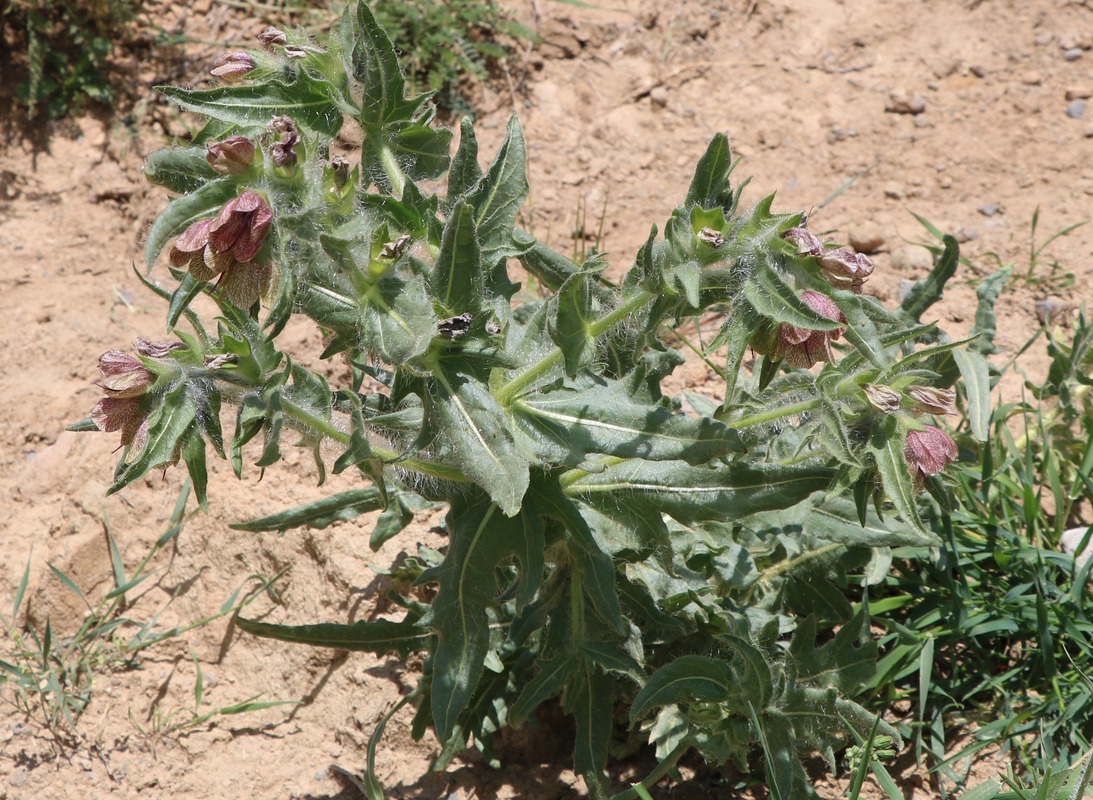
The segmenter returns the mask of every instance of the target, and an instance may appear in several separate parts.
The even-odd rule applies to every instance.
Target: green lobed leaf
[[[514,227],[517,215],[528,194],[528,185],[526,173],[526,146],[518,119],[513,115],[508,124],[505,139],[488,169],[472,190],[465,195],[475,212],[475,220],[481,246],[483,267],[488,270],[497,262],[510,255],[519,255],[521,251],[514,238]],[[491,287],[496,294],[499,287]]]
[[[478,144],[472,119],[466,116],[461,119],[460,128],[460,143],[449,172],[447,188],[448,192],[448,199],[449,205],[468,192],[481,180],[483,173],[478,162]]]
[[[514,727],[520,727],[537,707],[560,692],[574,670],[578,668],[579,661],[574,655],[559,654],[538,663],[539,670],[533,679],[526,684],[508,711],[508,723]]]
[[[735,648],[737,652],[750,651],[747,660],[741,664],[701,655],[684,655],[676,658],[653,674],[632,702],[629,713],[631,724],[635,724],[655,708],[687,702],[700,701],[728,705],[738,714],[748,707],[749,701],[765,708],[766,700],[748,696],[748,689],[757,685],[768,699],[773,689],[769,668],[759,652],[749,644],[738,641]]]
[[[889,415],[871,437],[868,446],[868,451],[872,454],[886,494],[905,522],[929,536],[918,513],[916,488],[904,454],[905,435],[898,427],[896,420]]]
[[[419,625],[415,614],[411,611],[404,620],[396,622],[385,620],[361,621],[351,624],[326,623],[294,626],[264,623],[240,617],[235,617],[235,623],[244,631],[256,636],[313,646],[334,648],[340,650],[369,652],[379,656],[395,652],[404,660],[413,652],[425,650],[430,647],[434,635]]]
[[[835,473],[827,467],[807,465],[734,464],[710,467],[691,466],[679,461],[650,462],[637,460],[630,460],[607,466],[602,472],[583,475],[567,483],[566,493],[610,516],[621,500],[643,504],[648,514],[668,514],[685,525],[710,520],[733,520],[760,511],[792,506],[814,492],[826,489]]]
[[[990,390],[990,366],[983,355],[968,349],[954,349],[951,354],[959,369],[964,382],[967,406],[967,416],[972,435],[981,443],[989,440],[991,421],[993,411]]]
[[[1012,274],[1010,267],[997,271],[984,279],[977,290],[978,302],[974,325],[970,334],[973,341],[970,347],[985,356],[1000,352],[1002,348],[995,345],[996,327],[996,320],[994,308],[998,298]]]
[[[391,119],[410,119],[421,104],[405,99],[405,86],[395,50],[387,33],[377,21],[367,2],[358,1],[346,4],[340,31],[344,52],[349,56],[352,75],[362,86],[361,124],[368,128],[377,128]]]
[[[562,386],[520,398],[511,405],[517,419],[535,432],[544,456],[572,466],[580,465],[590,453],[598,453],[623,458],[639,458],[652,461],[683,460],[691,464],[701,464],[742,448],[739,434],[724,424],[713,419],[673,413],[663,406],[634,401],[626,384],[620,381],[586,379],[569,386]]]
[[[408,122],[389,125],[383,129],[382,136],[402,171],[412,180],[435,180],[445,173],[450,163],[449,153],[452,135],[449,130],[436,128],[420,122]]]
[[[945,285],[950,278],[954,275],[959,264],[959,245],[954,237],[946,235],[942,238],[944,249],[930,273],[926,278],[915,283],[901,304],[901,310],[911,319],[918,322],[924,312],[941,299]]]
[[[773,265],[764,260],[757,265],[755,273],[744,285],[744,295],[753,308],[761,314],[777,322],[791,325],[808,330],[830,331],[846,327],[845,323],[829,319],[818,313],[802,300],[799,295],[778,273]]]
[[[147,157],[143,170],[144,177],[152,184],[162,186],[177,194],[186,194],[195,191],[205,184],[221,176],[208,164],[205,147],[190,147],[188,148],[165,148],[154,152]]]
[[[439,252],[435,261],[429,284],[432,296],[453,316],[465,312],[478,312],[485,301],[485,282],[473,208],[461,198],[451,210],[445,224]]]
[[[275,531],[282,532],[291,528],[304,527],[315,529],[323,529],[336,522],[349,520],[382,507],[382,495],[376,487],[369,487],[364,489],[348,491],[323,498],[317,501],[248,521],[230,524],[232,529],[247,531]]]
[[[597,339],[592,328],[597,316],[591,286],[594,278],[592,273],[580,272],[567,279],[550,301],[553,313],[549,330],[551,338],[563,353],[566,374],[571,377],[588,368],[596,357]]]
[[[717,133],[710,142],[705,152],[698,162],[684,204],[686,206],[697,205],[705,209],[730,206],[732,195],[729,185],[729,176],[733,167],[731,152],[727,136],[723,133]]]
[[[519,562],[521,578],[516,594],[518,608],[532,600],[542,578],[544,541],[542,523],[537,515],[526,510],[518,516],[508,518],[483,494],[453,498],[447,519],[450,543],[447,555],[439,567],[428,570],[420,580],[438,582],[439,590],[423,623],[433,628],[437,636],[431,691],[431,710],[438,737],[443,742],[448,741],[456,730],[461,716],[479,683],[489,646],[489,618],[486,611],[498,592],[498,567],[513,557]]]
[[[800,621],[787,650],[796,680],[800,683],[823,688],[832,687],[844,694],[852,694],[874,675],[878,649],[869,634],[864,605],[857,615],[837,628],[833,637],[828,638],[826,631],[819,632],[817,616],[811,615]],[[817,645],[817,639],[824,640],[823,644]]]
[[[300,72],[293,83],[274,81],[249,85],[223,86],[205,90],[192,90],[167,86],[155,87],[158,91],[185,109],[249,130],[265,128],[274,116],[289,116],[300,127],[332,138],[338,134],[344,121],[342,110],[331,100],[328,85]]]
[[[149,231],[145,247],[145,260],[146,270],[151,270],[168,240],[181,232],[191,224],[219,213],[223,205],[233,198],[237,191],[236,185],[228,176],[211,181],[193,192],[173,200],[157,218]]]
[[[615,692],[613,679],[601,673],[586,662],[583,666],[570,673],[566,686],[564,708],[574,716],[576,724],[574,747],[574,770],[585,778],[591,791],[595,792],[594,786],[602,785],[605,781],[604,777],[612,728],[612,716]]]
[[[572,569],[580,574],[580,586],[601,619],[620,637],[627,630],[615,586],[616,571],[612,558],[600,548],[586,520],[576,505],[561,490],[555,480],[548,478],[533,480],[528,495],[528,507],[536,513],[549,517],[563,525],[567,535],[565,540]]]
[[[442,371],[429,383],[433,388],[426,399],[426,414],[430,424],[444,436],[461,470],[489,493],[505,515],[512,517],[520,513],[521,502],[529,484],[529,461],[518,450],[506,423],[503,410],[484,385],[471,377],[458,373],[448,374]]]

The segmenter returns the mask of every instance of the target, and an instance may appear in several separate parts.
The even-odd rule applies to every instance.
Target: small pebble
[[[1065,100],[1070,101],[1081,99],[1088,99],[1093,97],[1093,85],[1069,86],[1065,92]]]
[[[662,108],[666,107],[669,99],[669,94],[666,88],[662,86],[657,86],[651,90],[649,96],[651,101],[654,106]]]
[[[849,244],[858,252],[872,254],[879,251],[884,247],[886,240],[884,232],[880,225],[874,221],[866,221],[849,232]]]
[[[903,199],[905,193],[901,185],[894,183],[889,183],[884,188],[884,193],[887,198],[897,200]]]
[[[975,64],[977,65],[969,65],[969,71],[976,77],[981,78],[985,77],[987,70],[981,65]]]
[[[1000,206],[996,203],[989,203],[980,206],[976,209],[979,213],[985,216],[990,217],[994,216],[1000,212]]]
[[[1073,119],[1078,119],[1082,117],[1086,109],[1087,101],[1083,99],[1076,99],[1069,104],[1065,112],[1067,116]]]
[[[1051,43],[1055,37],[1050,31],[1042,31],[1035,36],[1034,41],[1037,46],[1045,46]]]
[[[929,271],[933,265],[931,253],[924,247],[906,246],[893,251],[891,257],[892,267],[898,271],[912,272],[917,271]]]
[[[899,302],[904,301],[917,281],[905,278],[900,278],[897,294],[897,298]]]
[[[1084,52],[1079,48],[1072,48],[1064,51],[1063,56],[1064,60],[1068,61],[1072,61],[1080,59]]]
[[[885,111],[890,113],[907,114],[915,115],[924,112],[926,107],[926,100],[920,95],[916,95],[912,96],[903,90],[896,90],[891,93],[888,101],[885,106]]]
[[[965,243],[979,238],[980,234],[977,228],[973,227],[961,227],[956,231],[954,235],[958,242]]]

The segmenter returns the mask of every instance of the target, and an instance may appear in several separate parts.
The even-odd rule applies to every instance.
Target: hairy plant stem
[[[723,421],[726,426],[735,429],[743,429],[769,423],[787,417],[807,412],[819,407],[821,403],[820,399],[814,398],[787,406],[782,406],[734,420]]]
[[[556,366],[564,357],[560,348],[556,348],[539,361],[501,387],[493,394],[502,406],[507,406],[514,397]],[[633,296],[589,326],[589,333],[594,338],[599,337],[627,317],[654,299],[657,295],[646,290],[638,290]]]
[[[634,784],[631,788],[611,796],[610,800],[631,800],[638,797],[637,786],[647,789],[653,786],[662,778],[671,772],[681,757],[689,750],[693,743],[690,738],[685,738],[638,784]]]
[[[439,479],[461,482],[471,482],[469,478],[459,469],[451,465],[420,458],[403,458],[398,452],[370,442],[371,452],[388,464],[394,464],[401,468]],[[351,435],[339,429],[329,421],[317,415],[287,398],[282,398],[283,410],[304,426],[316,431],[321,435],[348,446]]]

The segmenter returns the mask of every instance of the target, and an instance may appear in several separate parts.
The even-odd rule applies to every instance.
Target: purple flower
[[[223,175],[239,175],[246,171],[252,164],[255,152],[255,144],[244,136],[234,136],[221,141],[211,140],[206,147],[206,160],[215,171]]]
[[[272,211],[264,198],[253,191],[247,191],[225,205],[217,217],[194,223],[177,238],[169,254],[170,263],[177,268],[187,268],[196,280],[210,281],[219,276],[218,286],[226,298],[244,309],[254,304],[267,289],[273,277],[272,264],[255,262],[270,229],[273,217]]]
[[[782,322],[770,353],[773,358],[787,361],[794,366],[807,368],[822,360],[831,361],[833,357],[830,342],[840,337],[845,328],[823,331],[806,329]],[[821,316],[831,320],[846,323],[846,317],[833,300],[822,294],[806,290],[801,295],[802,300]]]
[[[904,454],[917,482],[921,483],[925,478],[938,474],[950,463],[956,462],[958,458],[958,449],[953,439],[936,427],[926,426],[921,430],[912,430],[907,433]]]
[[[121,431],[122,446],[136,445],[138,449],[142,447],[147,435],[148,425],[147,415],[142,398],[156,382],[157,376],[140,358],[118,350],[109,350],[100,356],[98,367],[101,378],[98,384],[104,391],[104,395],[92,409],[90,417],[99,430],[105,432]],[[185,347],[181,342],[157,343],[141,338],[136,341],[137,352],[142,356],[155,359],[165,358],[171,351]]]

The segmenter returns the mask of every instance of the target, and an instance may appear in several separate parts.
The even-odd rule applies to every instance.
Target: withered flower
[[[796,227],[788,230],[782,234],[783,238],[797,245],[799,255],[806,256],[818,256],[822,254],[823,250],[823,245],[820,239],[806,229],[800,227]]]
[[[241,80],[256,68],[257,64],[251,55],[242,51],[234,51],[223,54],[214,61],[210,73],[226,82],[236,82]]]
[[[920,430],[912,430],[907,433],[904,454],[917,482],[921,483],[925,478],[939,473],[949,464],[957,461],[959,453],[956,443],[946,433],[935,427],[927,426]]]
[[[770,354],[774,358],[784,360],[793,366],[807,368],[822,360],[831,361],[833,357],[830,342],[840,337],[845,328],[824,331],[802,328],[786,323],[782,323]],[[846,323],[847,319],[834,301],[822,294],[805,290],[801,296],[802,300],[821,316],[831,320]]]
[[[282,45],[286,44],[287,40],[286,34],[282,31],[272,26],[270,26],[257,36],[257,40],[264,45]]]
[[[856,294],[861,294],[864,283],[874,271],[874,264],[866,255],[845,249],[831,249],[822,251],[819,257],[819,262],[821,273],[826,280],[837,288],[849,289]]]
[[[907,394],[916,401],[911,413],[918,414],[927,413],[937,415],[947,415],[955,413],[955,404],[956,392],[951,389],[946,389],[923,386],[912,386],[907,389]]]
[[[900,410],[901,398],[899,393],[887,386],[871,384],[865,384],[864,391],[870,405],[877,410],[887,414],[895,413]]]
[[[276,138],[271,147],[271,159],[276,167],[292,168],[297,162],[296,148],[300,141],[299,134],[295,124],[291,118],[286,116],[273,117],[267,128]]]
[[[246,308],[254,304],[268,287],[273,277],[272,264],[255,262],[272,224],[272,211],[264,198],[253,191],[247,191],[225,205],[217,217],[194,223],[177,238],[169,254],[170,263],[177,268],[187,268],[196,280],[211,281],[219,275],[218,285],[225,297],[238,306]]]
[[[246,171],[252,163],[255,155],[255,144],[244,136],[234,136],[221,141],[211,140],[206,146],[206,160],[215,171],[223,175],[239,175]]]

